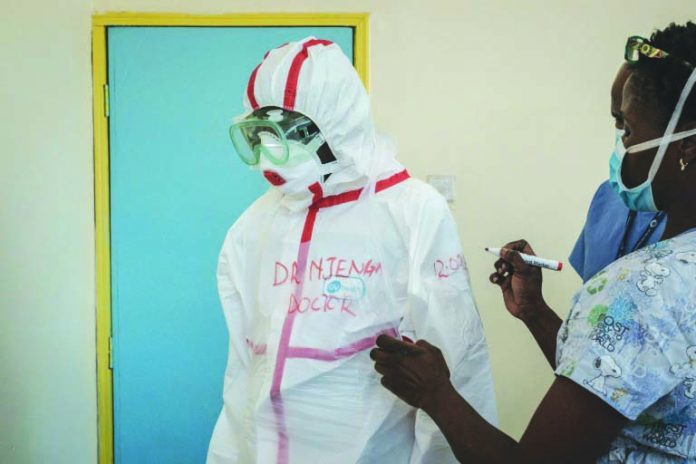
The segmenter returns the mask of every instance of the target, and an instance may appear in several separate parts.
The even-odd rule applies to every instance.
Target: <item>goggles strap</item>
[[[307,150],[309,151],[316,157],[320,164],[319,171],[321,175],[325,175],[334,173],[342,167],[341,163],[337,160],[327,163],[321,163],[318,159],[317,150],[327,142],[322,133],[320,131],[306,146]]]

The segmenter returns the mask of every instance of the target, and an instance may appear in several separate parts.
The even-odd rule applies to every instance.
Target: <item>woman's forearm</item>
[[[473,463],[505,463],[516,462],[515,457],[517,442],[490,424],[477,413],[457,392],[453,386],[449,385],[435,396],[430,404],[425,404],[421,407],[435,422],[446,438],[455,456],[460,462]]]
[[[556,366],[556,345],[558,332],[563,322],[556,313],[543,301],[538,310],[530,313],[520,318],[525,324],[535,339],[551,367],[555,370]]]

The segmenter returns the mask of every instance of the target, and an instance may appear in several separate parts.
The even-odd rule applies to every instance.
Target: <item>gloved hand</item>
[[[540,268],[526,264],[519,255],[520,252],[531,255],[536,254],[526,240],[519,240],[506,244],[501,250],[501,258],[494,264],[496,271],[490,275],[490,281],[501,288],[505,305],[510,314],[523,321],[535,316],[539,311],[548,308],[542,296],[542,273]]]

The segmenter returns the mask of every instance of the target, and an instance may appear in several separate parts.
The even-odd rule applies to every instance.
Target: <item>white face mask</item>
[[[284,194],[295,197],[305,197],[313,194],[308,188],[316,183],[323,185],[324,176],[336,171],[339,166],[337,162],[322,164],[316,152],[326,141],[320,133],[306,145],[295,141],[288,141],[289,155],[287,163],[281,165],[275,164],[261,154],[259,161],[259,168],[266,180],[275,188],[281,190]],[[271,146],[273,141],[269,140]]]

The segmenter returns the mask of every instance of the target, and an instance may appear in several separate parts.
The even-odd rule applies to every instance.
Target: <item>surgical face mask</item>
[[[609,162],[609,181],[613,189],[616,191],[618,189],[614,186],[618,181],[618,177],[620,173],[621,160],[618,154],[618,148],[622,142],[622,138],[625,132],[623,129],[616,129],[615,141],[614,148],[610,157]]]
[[[654,196],[652,185],[670,143],[695,135],[696,129],[675,133],[674,130],[679,120],[685,102],[689,95],[696,80],[696,68],[687,81],[683,89],[678,102],[668,124],[664,136],[625,148],[622,140],[623,131],[617,131],[616,147],[610,160],[610,185],[630,210],[654,212],[658,211]],[[626,187],[622,175],[623,165],[626,155],[638,153],[655,147],[659,147],[648,173],[646,180],[637,186],[630,188]]]

